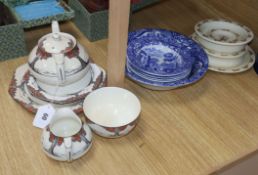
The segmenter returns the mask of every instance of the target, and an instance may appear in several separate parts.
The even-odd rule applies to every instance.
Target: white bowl
[[[253,65],[255,61],[255,54],[253,50],[248,46],[246,46],[247,50],[246,52],[243,56],[243,58],[240,64],[236,66],[228,67],[221,67],[209,64],[209,69],[210,70],[222,73],[228,73],[232,74],[239,73],[246,71],[253,67]]]
[[[232,21],[221,19],[217,20],[211,19],[207,20],[204,20],[197,23],[194,28],[200,42],[205,48],[219,52],[235,54],[236,52],[240,52],[244,50],[246,45],[247,44],[252,40],[254,36],[252,31],[249,28],[245,26]]]
[[[207,53],[209,61],[209,65],[211,65],[217,67],[226,68],[238,66],[242,61],[248,49],[246,45],[245,49],[243,51],[236,53],[238,54],[227,53],[227,54],[210,50],[201,45],[201,42],[198,40],[200,39],[195,33],[191,35],[192,39],[193,39],[202,46],[206,53]]]
[[[217,67],[224,68],[234,67],[240,65],[242,62],[245,54],[241,55],[237,57],[231,57],[233,58],[228,57],[226,58],[220,57],[213,55],[212,55],[207,52],[208,57],[209,61],[209,65]]]
[[[110,138],[114,138],[123,136],[127,134],[135,127],[137,119],[140,113],[141,109],[141,105],[139,99],[131,92],[125,89],[120,88],[116,87],[104,87],[94,91],[88,95],[85,99],[83,106],[84,113],[87,121],[91,129],[97,134],[104,137]]]

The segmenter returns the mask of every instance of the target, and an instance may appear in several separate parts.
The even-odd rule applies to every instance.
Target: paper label
[[[55,113],[55,110],[52,105],[48,104],[43,106],[42,106],[38,108],[37,112],[33,121],[33,126],[40,128],[45,128],[50,122],[52,118]]]

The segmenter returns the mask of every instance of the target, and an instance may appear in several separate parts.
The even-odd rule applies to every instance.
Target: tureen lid
[[[38,43],[39,48],[44,50],[45,52],[53,54],[60,54],[65,53],[70,51],[74,48],[76,44],[76,40],[75,39],[72,35],[65,33],[60,32],[60,30],[57,22],[53,20],[52,25],[52,33],[46,35],[39,40],[39,45]]]

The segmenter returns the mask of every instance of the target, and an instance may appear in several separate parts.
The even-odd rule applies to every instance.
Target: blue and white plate
[[[131,69],[126,66],[126,75],[131,79],[135,81],[141,85],[147,88],[155,90],[167,90],[176,88],[194,83],[200,79],[204,76],[208,69],[208,58],[205,52],[196,42],[189,38],[178,33],[172,32],[164,31],[168,34],[167,38],[174,41],[174,45],[178,45],[178,53],[182,53],[187,52],[192,56],[185,60],[193,60],[193,61],[190,73],[187,77],[176,81],[162,82],[158,81],[154,79],[150,79],[139,72],[132,71]],[[129,42],[134,39],[140,39],[147,40],[148,35],[146,32],[150,31],[155,33],[158,35],[163,35],[164,30],[146,29],[134,32],[136,36],[132,37],[133,36],[129,37]],[[143,62],[132,58],[127,60],[131,67],[133,66],[139,70],[138,68],[145,68],[141,64]],[[161,73],[157,75],[165,74],[163,70],[159,69],[156,73]],[[143,72],[148,74],[148,72],[143,69],[142,73]],[[145,64],[146,68],[151,68]],[[180,49],[185,50],[180,52]],[[170,38],[174,35],[173,39]],[[180,43],[182,44],[180,47]],[[184,69],[180,70],[183,71]],[[139,64],[141,65],[137,66]]]
[[[147,74],[159,76],[171,76],[185,72],[188,72],[185,70],[189,70],[188,73],[189,73],[195,60],[193,53],[198,52],[199,48],[193,40],[188,37],[183,35],[176,32],[160,29],[142,29],[129,33],[127,53],[127,59],[130,64],[136,69]]]
[[[126,74],[129,78],[138,83],[144,87],[154,90],[168,90],[173,89],[187,85],[194,83],[203,77],[207,71],[208,67],[208,63],[207,56],[205,56],[203,60],[197,60],[194,65],[191,74],[186,78],[182,79],[178,81],[170,82],[159,82],[150,80],[143,78],[136,74],[131,71],[126,67]]]
[[[181,73],[173,74],[159,75],[155,75],[144,72],[138,68],[133,65],[127,60],[126,64],[132,68],[136,73],[137,71],[137,74],[148,77],[151,77],[155,79],[156,78],[164,79],[177,78],[181,78],[181,77],[183,78],[189,75],[191,71],[191,69],[184,69],[186,70],[179,72]]]
[[[162,77],[154,76],[147,75],[134,69],[128,62],[126,66],[127,68],[127,69],[141,77],[145,79],[146,79],[157,82],[172,82],[177,81],[181,79],[186,78],[188,74],[186,76],[184,75],[185,76],[180,76],[170,77],[166,76]]]

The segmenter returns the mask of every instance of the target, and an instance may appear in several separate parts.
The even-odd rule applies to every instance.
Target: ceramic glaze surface
[[[91,63],[90,65],[92,69],[91,74],[91,83],[87,84],[87,86],[75,86],[75,88],[67,88],[67,86],[65,86],[65,90],[63,87],[56,86],[50,91],[54,92],[50,94],[49,91],[46,91],[41,88],[34,77],[30,75],[25,87],[29,95],[35,96],[39,99],[44,101],[62,105],[62,104],[73,103],[80,100],[83,100],[90,90],[94,88],[94,87],[98,87],[102,81],[103,77],[105,74],[95,65]],[[65,96],[59,96],[60,94],[59,90],[60,91],[62,92],[66,91]],[[74,89],[76,89],[76,93],[73,93]]]
[[[101,87],[106,86],[106,74],[104,70],[96,65],[92,63],[92,69],[100,76],[94,76],[90,84],[81,91],[75,94],[69,95],[65,97],[56,97],[54,100],[52,96],[47,96],[42,95],[41,91],[35,91],[34,93],[30,93],[33,91],[28,91],[28,88],[31,84],[28,83],[31,77],[28,65],[24,64],[16,69],[13,77],[9,86],[9,93],[14,100],[15,100],[22,106],[30,112],[36,113],[38,108],[43,105],[47,104],[50,102],[57,108],[66,106],[71,108],[75,113],[81,113],[83,109],[82,110],[83,102],[84,98],[91,92],[96,89]],[[46,95],[46,91],[45,94]]]
[[[54,57],[53,57],[51,53],[46,53],[43,48],[43,50],[37,46],[31,51],[29,58],[29,65],[31,69],[31,70],[40,75],[43,76],[57,77],[56,61]],[[77,73],[83,69],[85,69],[89,62],[89,57],[82,46],[78,43],[75,47],[75,48],[64,54],[64,66],[65,72],[67,76],[72,75]]]
[[[207,19],[209,20],[205,20],[198,22],[195,26],[195,32],[197,36],[198,40],[202,46],[206,48],[206,50],[209,50],[213,52],[221,53],[221,55],[237,55],[244,52],[245,48],[246,45],[252,40],[254,36],[252,31],[247,27],[239,24],[236,22],[231,21],[222,19],[214,20],[216,19]]]
[[[147,79],[142,77],[137,74],[136,74],[126,67],[126,75],[131,79],[142,85],[147,88],[155,90],[168,90],[173,89],[191,84],[192,84],[199,80],[204,76],[208,69],[208,59],[206,53],[204,56],[204,60],[196,60],[195,65],[194,63],[193,68],[189,76],[183,79],[173,82],[159,82]]]
[[[80,119],[71,109],[67,108],[62,108],[57,110],[52,120],[49,125],[43,130],[42,139],[42,146],[45,153],[50,157],[56,160],[65,161],[70,161],[78,158],[84,155],[88,151],[91,146],[92,142],[92,134],[90,128],[84,123]]]
[[[81,123],[77,122],[77,121],[67,117],[70,117],[68,116],[69,115],[65,116],[61,119],[58,121],[53,122],[51,128],[52,126],[52,132],[55,136],[62,137],[68,137],[74,135],[78,132],[79,132],[80,127]]]
[[[140,103],[138,99],[134,94],[127,90],[121,88],[111,87],[104,87],[106,88],[101,88],[93,92],[86,97],[83,104],[84,108],[83,107],[86,118],[89,122],[90,127],[98,134],[103,135],[101,136],[107,137],[107,135],[114,137],[123,135],[127,133],[135,126],[135,122],[140,114],[141,107]]]
[[[131,51],[128,47],[128,57],[126,67],[126,75],[131,79],[139,83],[145,87],[156,90],[167,90],[172,89],[194,83],[204,76],[208,68],[208,58],[204,50],[193,40],[181,34],[164,30],[146,29],[135,32],[129,35],[129,42],[136,40],[142,40],[143,44],[147,41],[151,40],[153,36],[160,36],[170,44],[173,46],[167,46],[171,48],[173,47],[174,50],[177,50],[177,53],[185,53],[179,55],[184,56],[188,56],[183,60],[189,63],[187,64],[181,64],[184,65],[182,69],[175,69],[173,74],[153,74],[145,70],[141,67],[142,63],[135,59],[133,57],[129,58],[130,52],[134,52],[133,50]],[[184,66],[186,65],[192,66],[189,69]],[[138,45],[135,46],[138,47]]]
[[[92,130],[97,134],[104,137],[111,138],[116,138],[121,137],[127,134],[136,126],[136,122],[131,123],[131,124],[120,127],[104,127],[88,120],[89,125]]]
[[[187,70],[181,74],[177,74],[174,76],[158,76],[152,75],[142,72],[141,71],[136,69],[135,67],[131,66],[129,62],[128,61],[126,65],[127,69],[128,69],[134,73],[146,79],[158,82],[172,82],[177,81],[186,77],[190,74],[191,70]]]
[[[251,30],[245,26],[242,25],[237,23],[237,22],[226,20],[221,19],[217,20],[210,19],[208,20],[204,20],[197,23],[195,27],[195,32],[196,30],[197,34],[206,39],[212,42],[214,42],[227,45],[240,45],[245,44],[249,42],[253,39],[253,34]]]
[[[44,36],[39,40],[38,45],[34,47],[29,56],[29,60],[28,61],[31,74],[37,79],[42,86],[53,85],[54,84],[67,85],[79,80],[83,76],[87,74],[84,70],[89,67],[89,57],[87,53],[81,45],[76,42],[75,38],[71,35],[66,33],[60,32],[59,26],[57,21],[52,21],[52,33],[48,34]]]
[[[192,53],[196,51],[195,43],[189,38],[185,36],[178,33],[166,30],[158,29],[143,29],[129,33],[128,45],[127,54],[127,60],[135,67],[143,72],[153,75],[172,75],[180,73],[186,70],[191,70],[193,64],[195,60]]]
[[[241,64],[243,59],[244,59],[245,55],[245,54],[237,58],[225,58],[217,57],[213,55],[208,54],[209,64],[210,67],[214,66],[215,67],[225,68],[229,68],[237,66]]]
[[[242,56],[246,53],[246,48],[247,47],[243,46],[243,49],[237,52],[223,52],[223,50],[219,51],[213,50],[209,48],[207,48],[200,40],[202,39],[195,33],[193,33],[190,37],[203,47],[206,53],[213,56],[217,57],[226,58],[238,58]]]
[[[239,64],[235,64],[232,66],[225,66],[225,64],[228,64],[227,61],[220,60],[219,63],[215,61],[218,61],[216,60],[212,60],[213,58],[209,56],[209,60],[211,60],[211,64],[209,66],[209,70],[215,71],[217,72],[233,74],[236,73],[240,73],[249,70],[254,65],[255,61],[255,54],[253,50],[248,46],[247,47],[246,53],[243,56],[239,62],[236,62]]]
[[[232,53],[227,53],[227,54],[216,52],[211,51],[200,44],[203,44],[198,40],[200,39],[195,33],[190,36],[203,47],[208,56],[209,62],[209,68],[207,69],[214,71],[224,73],[238,73],[246,71],[250,69],[253,65],[255,61],[255,56],[254,52],[250,46],[246,45],[245,44],[244,50],[237,53],[238,54]]]

